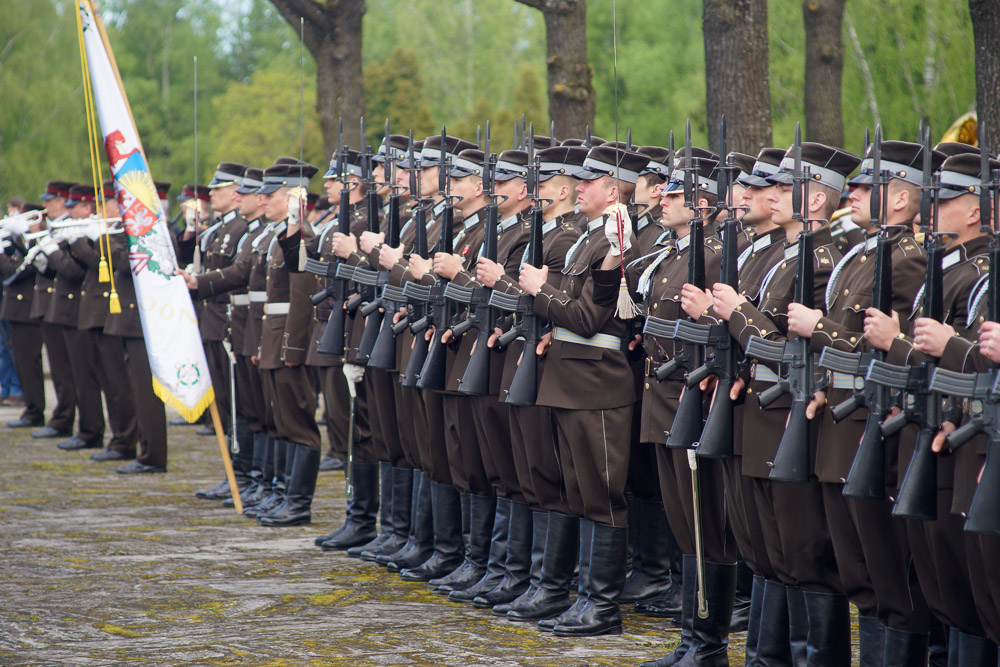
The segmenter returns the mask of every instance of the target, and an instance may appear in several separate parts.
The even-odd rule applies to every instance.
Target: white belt
[[[621,350],[622,346],[622,339],[616,336],[598,333],[589,338],[582,336],[562,327],[553,327],[552,332],[553,339],[565,342],[573,343],[606,349],[611,350]]]
[[[249,306],[250,302],[250,298],[248,294],[239,294],[235,295],[230,295],[231,305],[236,306]]]
[[[831,388],[854,390],[855,388],[855,376],[837,372],[831,372],[831,377],[829,385]]]
[[[773,383],[778,383],[781,379],[775,372],[763,364],[757,363],[754,367],[754,373],[753,378],[757,381]]]
[[[266,303],[264,306],[264,315],[287,315],[289,312],[289,305],[288,301],[283,303]]]
[[[250,291],[247,295],[251,303],[264,303],[267,299],[267,295],[266,291]]]

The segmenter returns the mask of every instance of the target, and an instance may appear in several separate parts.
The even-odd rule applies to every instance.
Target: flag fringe
[[[154,393],[164,404],[173,408],[189,423],[193,423],[199,419],[205,411],[215,401],[214,391],[214,387],[210,386],[203,397],[193,407],[188,407],[182,402],[166,387],[154,377],[152,381]]]

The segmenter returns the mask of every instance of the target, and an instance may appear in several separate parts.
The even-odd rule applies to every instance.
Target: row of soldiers
[[[20,417],[6,424],[11,428],[30,428],[33,439],[57,439],[59,450],[99,449],[90,459],[122,462],[116,471],[123,474],[165,472],[167,459],[166,424],[163,403],[155,396],[130,268],[127,242],[120,228],[108,233],[121,216],[111,180],[97,190],[91,185],[50,180],[41,196],[42,204],[24,204],[18,214],[6,217],[0,225],[3,249],[0,255],[0,273],[4,284],[0,318],[10,322],[14,365],[21,382],[25,407]],[[47,421],[45,417],[46,402],[42,358],[44,345],[57,401]],[[157,183],[160,198],[165,199],[170,184]],[[105,446],[105,432],[110,430],[110,438]]]
[[[421,142],[390,134],[375,156],[339,150],[325,176],[330,198],[341,202],[327,220],[302,225],[303,190],[316,167],[285,158],[262,172],[264,229],[231,267],[186,278],[199,297],[221,295],[238,283],[261,308],[260,331],[245,348],[260,373],[263,423],[253,446],[239,448],[247,513],[268,526],[307,522],[320,457],[315,385],[305,364],[319,367],[329,416],[348,438],[352,494],[344,526],[316,542],[386,566],[407,581],[428,581],[436,592],[565,637],[621,632],[620,601],[650,596],[648,607],[680,618],[681,644],[651,665],[726,665],[740,556],[751,570],[747,664],[847,665],[851,661],[849,602],[858,607],[862,665],[922,664],[945,649],[956,665],[996,664],[994,538],[962,531],[986,445],[940,451],[932,520],[894,518],[892,510],[917,440],[912,426],[882,440],[885,469],[878,494],[849,498],[844,490],[867,419],[861,409],[835,425],[828,405],[854,395],[860,375],[822,369],[806,354],[806,376],[828,376],[807,398],[773,395],[795,363],[751,355],[756,341],[805,344],[806,350],[885,351],[884,360],[919,367],[927,356],[961,372],[990,348],[978,349],[988,238],[980,228],[980,154],[972,145],[877,142],[864,159],[817,143],[762,150],[756,158],[687,146],[681,151],[608,142],[528,137],[523,148],[495,155],[444,133]],[[743,360],[734,376],[689,384],[691,344],[673,328],[681,319],[726,333],[708,347],[713,357],[728,346]],[[940,321],[921,318],[928,261],[912,225],[933,215],[951,243],[939,257],[945,305]],[[787,422],[806,417],[806,471],[773,474]],[[891,250],[890,302],[872,308],[877,240]],[[710,455],[711,408],[730,399],[733,409],[723,454]],[[829,224],[858,165],[849,190],[851,226]],[[486,345],[487,383],[474,387],[469,371]],[[641,302],[647,322],[636,327],[622,294]],[[943,429],[963,423],[962,401],[952,401]],[[238,165],[221,165],[215,179],[239,183]],[[697,284],[702,280],[729,265],[729,283]],[[899,386],[897,401],[909,411],[916,390]],[[536,364],[526,395],[517,375]],[[435,350],[444,357],[444,376],[434,379]],[[575,603],[567,591],[575,570],[579,581]],[[670,562],[670,535],[682,557]],[[938,173],[939,186],[926,186],[928,172]],[[631,527],[631,573],[625,577]]]

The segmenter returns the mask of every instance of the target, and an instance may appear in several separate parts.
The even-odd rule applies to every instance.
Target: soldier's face
[[[420,196],[426,198],[432,197],[438,190],[438,181],[439,167],[428,167],[420,169],[419,179]]]
[[[460,178],[453,178],[451,181],[451,195],[462,198],[455,203],[463,209],[463,213],[467,215],[474,211],[471,207],[474,203],[482,194],[482,180],[474,176],[468,176]]]
[[[792,194],[793,186],[789,184],[779,184],[771,188],[767,196],[767,200],[770,205],[770,211],[773,222],[778,225],[784,226],[792,223]]]
[[[249,220],[251,220],[259,215],[259,204],[258,200],[260,196],[255,194],[249,194],[241,197],[239,211],[241,215]]]
[[[386,185],[382,184],[385,180],[385,170],[384,163],[373,163],[372,176],[374,181],[379,184],[376,191],[379,196],[388,196],[390,193],[390,188]]]
[[[602,215],[604,210],[614,202],[613,191],[613,186],[609,177],[605,176],[594,180],[581,180],[576,188],[577,196],[577,204],[579,211],[592,220]]]
[[[219,214],[227,213],[237,207],[236,184],[213,188],[209,191],[211,207],[214,213]]]
[[[44,206],[46,214],[51,220],[62,215],[66,212],[65,204],[66,200],[61,197],[55,197],[55,198],[44,201]]]
[[[282,187],[266,196],[265,215],[269,221],[276,222],[285,219],[288,215],[288,188]]]
[[[640,176],[637,182],[634,194],[634,200],[636,204],[640,206],[651,207],[659,203],[660,197],[664,184],[660,183],[648,184],[646,176]]]
[[[979,219],[979,200],[977,195],[964,194],[960,196],[950,199],[941,200],[938,205],[938,225],[940,231],[957,234],[968,234],[972,228],[978,231]]]
[[[404,188],[405,192],[409,192],[409,170],[397,168],[395,172],[395,186]]]
[[[867,226],[871,221],[870,209],[871,185],[856,185],[850,189],[848,199],[851,211],[851,219],[855,224]]]
[[[505,181],[497,181],[494,189],[496,194],[502,197],[506,195],[507,199],[498,204],[498,212],[505,217],[512,212],[520,209],[522,203],[527,196],[527,190],[525,180],[521,178],[513,178]]]
[[[746,188],[740,198],[740,205],[746,208],[747,212],[743,219],[745,224],[757,226],[756,225],[771,221],[770,203],[767,198],[774,186],[762,188],[756,187]]]
[[[112,197],[106,197],[104,205],[104,213],[106,218],[113,218],[120,217],[120,208],[117,200]]]
[[[660,222],[661,226],[667,229],[684,229],[692,217],[692,210],[684,206],[684,197],[682,192],[676,191],[662,194],[659,201],[661,208],[661,218]]]
[[[70,217],[74,219],[83,219],[89,217],[93,214],[93,204],[86,202],[80,202],[69,209]]]

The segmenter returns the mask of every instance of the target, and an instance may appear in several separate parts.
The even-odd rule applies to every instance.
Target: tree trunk
[[[709,144],[713,150],[718,150],[720,117],[726,116],[728,149],[755,155],[763,147],[771,145],[772,136],[771,125],[767,12],[767,0],[703,0],[703,27],[706,70],[706,104]]]
[[[842,38],[842,23],[846,0],[803,0],[806,58],[804,86],[805,90],[805,131],[807,140],[841,148],[844,143],[844,135],[841,104],[842,76],[844,52]]]
[[[271,0],[282,16],[298,33],[303,28],[305,46],[315,60],[317,75],[316,107],[323,135],[326,155],[330,155],[337,149],[338,121],[344,118],[344,144],[360,149],[361,143],[359,119],[365,111],[362,68],[362,19],[367,7],[363,0],[326,0],[321,3],[310,0]]]
[[[523,4],[540,10],[545,18],[547,51],[547,84],[550,118],[555,121],[555,131],[557,138],[583,137],[587,126],[594,126],[595,95],[592,83],[592,72],[587,59],[586,24],[586,0],[516,0]]]
[[[994,0],[970,0],[969,4],[974,36],[978,127],[988,129],[989,145],[988,150],[992,153],[997,153],[1000,148],[1000,105],[996,104],[1000,96],[1000,5]]]

